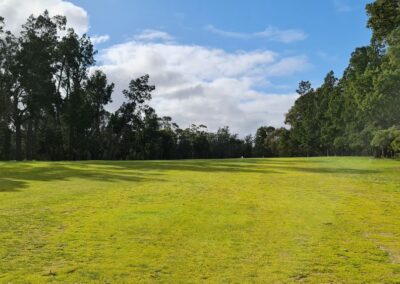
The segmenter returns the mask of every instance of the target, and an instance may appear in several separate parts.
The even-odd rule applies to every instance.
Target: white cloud
[[[302,71],[307,68],[311,66],[309,64],[306,56],[293,56],[291,57],[287,57],[283,58],[279,61],[272,65],[266,70],[265,74],[271,76],[284,76],[290,74],[291,74]]]
[[[113,111],[124,101],[120,91],[128,86],[128,82],[132,79],[145,74],[150,74],[151,81],[157,88],[151,103],[159,115],[169,115],[182,127],[186,127],[193,123],[206,125],[214,132],[219,126],[230,125],[233,131],[238,132],[243,135],[255,131],[257,127],[268,124],[282,127],[285,114],[296,98],[296,94],[290,93],[285,95],[271,94],[258,91],[262,86],[270,84],[269,80],[277,76],[281,77],[302,71],[310,66],[305,56],[283,57],[276,53],[268,50],[259,50],[248,52],[227,52],[220,49],[194,45],[183,45],[175,43],[163,42],[154,43],[148,42],[131,41],[126,43],[113,46],[100,52],[100,68],[107,73],[111,81],[116,82],[116,87],[111,108]]]
[[[96,35],[94,36],[92,36],[91,39],[92,43],[96,45],[97,44],[105,43],[105,42],[109,41],[110,37],[109,35],[99,35],[101,36]]]
[[[194,45],[185,45],[174,43],[174,37],[165,32],[156,30],[145,30],[130,41],[101,50],[97,60],[101,63],[98,67],[106,72],[110,80],[116,83],[116,88],[110,108],[114,110],[123,102],[122,89],[127,87],[130,80],[145,74],[151,74],[151,83],[158,86],[151,103],[159,115],[169,115],[182,127],[188,127],[191,123],[206,124],[212,132],[221,126],[228,125],[236,132],[243,134],[254,133],[257,127],[264,125],[282,126],[285,113],[293,103],[297,95],[292,93],[284,95],[266,93],[260,90],[264,85],[271,86],[271,79],[300,72],[309,67],[308,59],[302,55],[287,57],[283,57],[278,53],[267,50],[228,52],[221,49]],[[38,15],[46,9],[53,15],[59,14],[67,16],[69,23],[79,34],[86,33],[89,28],[88,16],[85,10],[67,1],[59,0],[0,0],[0,15],[5,16],[8,29],[17,32],[30,14]],[[283,42],[292,42],[303,37],[287,31],[271,28],[259,33],[253,33],[251,37],[261,37]],[[93,41],[98,44],[109,39],[108,35],[93,36]],[[245,37],[235,33],[228,33],[224,36]]]
[[[276,41],[284,43],[288,43],[305,40],[308,36],[307,34],[300,30],[292,29],[285,30],[281,30],[275,27],[269,26],[271,27],[267,27],[264,31],[260,32],[254,34],[254,36],[268,38],[274,41]]]
[[[144,30],[139,34],[134,37],[135,40],[140,41],[144,41],[148,42],[155,41],[173,41],[174,39],[171,35],[163,31],[155,30],[151,29],[147,29],[145,30]]]
[[[208,31],[219,35],[225,37],[235,38],[242,39],[249,39],[254,35],[250,34],[242,33],[237,32],[225,31],[217,28],[212,25],[208,25],[204,28]]]
[[[32,14],[36,16],[42,13],[47,9],[52,16],[57,15],[63,15],[67,17],[68,21],[68,26],[73,27],[78,34],[82,34],[87,32],[89,27],[89,21],[87,13],[83,8],[79,7],[68,1],[58,0],[0,0],[0,15],[5,18],[6,28],[17,34],[21,30],[21,26],[25,23],[27,18]]]
[[[334,4],[336,11],[341,12],[347,13],[345,12],[350,12],[354,9],[349,5],[348,1],[344,0],[334,0]]]
[[[229,31],[225,31],[217,28],[211,25],[205,27],[206,30],[224,37],[228,37],[233,38],[242,39],[265,38],[269,40],[274,41],[285,43],[290,43],[303,40],[307,38],[308,36],[304,31],[294,29],[282,30],[272,26],[267,27],[264,31],[251,33],[242,33]]]

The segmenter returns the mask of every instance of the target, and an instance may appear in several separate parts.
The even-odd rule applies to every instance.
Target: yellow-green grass
[[[154,282],[175,283],[288,283],[295,282],[320,283],[400,283],[400,161],[363,158],[291,158],[283,159],[193,160],[189,161],[48,162],[0,163],[0,283],[38,283],[49,282],[72,283],[150,283]]]

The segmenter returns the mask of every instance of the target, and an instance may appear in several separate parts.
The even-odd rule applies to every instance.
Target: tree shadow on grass
[[[319,174],[358,175],[369,175],[379,173],[380,171],[368,169],[352,168],[340,168],[333,164],[330,168],[326,161],[315,159],[229,159],[225,160],[191,160],[169,161],[94,161],[72,162],[56,162],[52,163],[46,162],[28,163],[30,162],[14,163],[7,163],[0,165],[0,192],[15,192],[28,187],[30,182],[39,181],[49,182],[54,181],[66,181],[74,179],[80,179],[104,182],[115,182],[122,181],[135,183],[157,181],[164,181],[168,171],[203,173],[211,174],[214,173],[238,173],[277,174],[285,174],[288,172],[298,172]]]
[[[131,170],[135,170],[144,172],[149,171],[157,171],[161,172],[168,171],[187,171],[209,173],[246,173],[277,174],[281,174],[288,171],[299,172],[327,174],[356,174],[360,175],[365,174],[373,174],[380,173],[381,171],[370,169],[337,167],[337,165],[333,165],[329,168],[329,161],[313,160],[269,159],[228,159],[224,160],[192,160],[170,161],[113,161],[83,162],[87,164],[105,165],[109,167],[120,171]]]
[[[29,187],[29,183],[39,181],[43,182],[60,181],[66,181],[74,179],[79,179],[106,182],[112,182],[125,181],[135,183],[150,181],[163,181],[158,173],[147,173],[136,171],[120,172],[122,171],[111,171],[107,168],[100,170],[101,169],[91,167],[90,164],[76,164],[44,163],[38,162],[40,163],[12,163],[0,166],[0,192],[16,192],[22,189]]]
[[[74,179],[80,179],[105,182],[114,182],[123,181],[135,183],[154,181],[164,181],[163,177],[167,171],[183,171],[209,173],[240,173],[280,173],[274,170],[263,168],[257,168],[254,164],[238,163],[241,161],[227,160],[188,160],[184,161],[93,161],[71,162],[24,162],[18,163],[14,162],[6,163],[0,165],[0,192],[16,192],[22,189],[29,187],[29,183],[39,181],[43,182],[60,181],[66,181]]]
[[[25,188],[26,186],[26,182],[22,181],[5,178],[0,177],[0,193],[5,192],[17,192],[21,189]]]
[[[108,165],[109,167],[119,171],[130,171],[132,170],[144,172],[158,172],[163,173],[166,171],[187,171],[209,173],[230,173],[234,172],[239,173],[280,173],[271,167],[262,167],[256,163],[248,164],[244,163],[239,160],[179,160],[175,160],[173,161],[107,161],[85,162],[85,164]]]

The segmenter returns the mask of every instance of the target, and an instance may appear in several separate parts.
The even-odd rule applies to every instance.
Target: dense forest
[[[373,33],[370,45],[358,48],[352,53],[348,66],[345,70],[343,75],[339,80],[331,71],[327,74],[322,85],[314,91],[309,82],[301,82],[297,91],[300,96],[286,116],[286,123],[291,126],[290,134],[291,138],[297,144],[299,152],[306,155],[370,155],[392,157],[400,152],[400,0],[379,0],[365,6],[369,16],[368,25]]]
[[[51,17],[47,11],[37,17],[31,16],[23,26],[19,36],[9,32],[0,16],[0,160],[52,160],[115,159],[165,159],[294,156],[341,155],[369,155],[393,157],[400,153],[400,0],[378,0],[366,6],[369,17],[368,25],[373,33],[370,45],[356,48],[342,77],[338,79],[332,71],[327,74],[322,85],[315,90],[308,81],[301,81],[297,90],[299,97],[287,114],[285,120],[288,128],[260,127],[255,134],[242,138],[230,132],[229,127],[222,127],[215,133],[209,132],[205,125],[193,125],[183,130],[169,117],[159,117],[149,104],[155,87],[150,84],[148,75],[133,79],[123,92],[125,101],[113,114],[104,108],[111,102],[114,86],[103,72],[95,69],[95,50],[88,35],[78,36],[73,29],[66,27],[66,18],[61,16]]]

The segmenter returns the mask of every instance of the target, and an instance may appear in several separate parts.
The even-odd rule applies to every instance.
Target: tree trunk
[[[18,91],[17,91],[13,93],[13,121],[15,128],[15,160],[20,161],[22,161],[22,138],[21,134],[22,116],[20,111],[18,107],[18,102],[19,102],[18,98],[19,96]]]
[[[12,132],[7,126],[4,131],[4,146],[3,144],[4,156],[5,160],[10,160],[11,156],[11,140]]]
[[[38,159],[37,158],[37,137],[39,121],[38,119],[35,119],[33,123],[32,134],[32,139],[31,158],[34,160]]]
[[[16,128],[15,137],[15,159],[18,161],[22,161],[22,148],[21,129],[21,125],[20,120],[21,119],[17,118],[14,123],[15,123],[15,130]]]
[[[27,129],[26,147],[26,159],[28,160],[32,160],[32,146],[33,140],[33,125],[32,118],[29,118],[27,124],[28,122]]]

